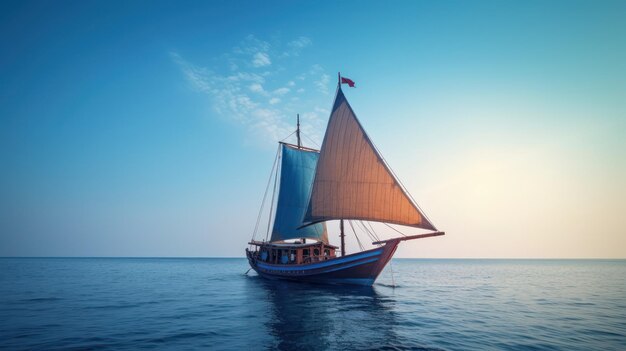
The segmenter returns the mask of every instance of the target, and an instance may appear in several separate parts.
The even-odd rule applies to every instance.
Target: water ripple
[[[141,349],[295,350],[626,350],[626,261],[423,260],[393,260],[395,288],[387,271],[372,288],[340,287],[268,281],[252,274],[243,276],[248,267],[244,259],[0,259],[0,349],[63,349],[133,350]]]

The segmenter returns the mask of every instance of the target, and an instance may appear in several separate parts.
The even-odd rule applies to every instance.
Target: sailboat
[[[353,86],[354,82],[340,75],[334,102],[323,141],[319,150],[302,146],[299,116],[296,130],[297,144],[280,142],[272,172],[275,176],[267,235],[271,233],[270,239],[255,240],[263,205],[253,236],[246,251],[246,256],[252,269],[264,278],[333,284],[351,284],[371,286],[393,256],[399,244],[403,241],[445,235],[433,225],[395,175],[368,136],[346,98],[341,87],[342,82]],[[372,241],[375,248],[347,254],[345,246],[345,221],[378,222],[420,228],[429,232],[421,234],[400,236],[389,239]],[[340,247],[329,244],[327,221],[339,221],[340,237]],[[266,196],[271,183],[271,176],[266,191]],[[274,199],[277,192],[278,196],[274,206]]]

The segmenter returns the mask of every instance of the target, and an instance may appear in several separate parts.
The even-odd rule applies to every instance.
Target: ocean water
[[[264,280],[252,272],[244,276],[248,266],[244,259],[96,258],[1,258],[0,263],[0,348],[11,350],[101,349],[120,350],[155,349],[272,350],[626,350],[626,261],[565,260],[392,260],[393,277],[388,268],[372,288],[327,286]]]

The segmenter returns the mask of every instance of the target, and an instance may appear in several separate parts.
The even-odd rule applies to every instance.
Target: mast
[[[296,131],[297,141],[298,148],[300,148],[302,147],[301,142],[300,129],[300,125],[299,114],[297,114],[297,127]]]
[[[340,218],[340,229],[341,249],[341,256],[344,257],[345,255],[345,237],[344,224],[344,220]],[[341,85],[341,76],[339,71],[338,73],[338,89],[340,89]]]
[[[302,148],[300,130],[300,125],[299,114],[297,114],[297,130],[296,128],[297,143],[298,149],[300,149]],[[306,242],[306,238],[302,236],[301,241],[304,245]]]
[[[345,240],[344,225],[344,221],[342,218],[340,221],[340,229],[341,247],[341,253],[342,257],[345,256]]]

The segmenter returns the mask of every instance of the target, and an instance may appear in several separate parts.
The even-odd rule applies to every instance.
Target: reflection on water
[[[156,349],[264,350],[423,350],[427,347],[453,351],[478,350],[626,350],[626,261],[570,260],[395,260],[396,289],[383,285],[390,280],[384,273],[373,287],[328,286],[267,280],[254,275],[243,275],[249,267],[246,259],[26,259],[0,258],[0,349],[51,350],[81,349],[118,350]]]
[[[409,345],[398,338],[395,330],[397,323],[396,313],[394,309],[396,303],[392,289],[389,294],[380,293],[376,287],[346,286],[328,286],[266,279],[255,276],[249,279],[248,289],[255,290],[254,295],[263,297],[255,303],[267,305],[266,316],[262,326],[267,334],[273,337],[275,344],[270,347],[286,350],[369,349],[423,349],[415,345]]]

